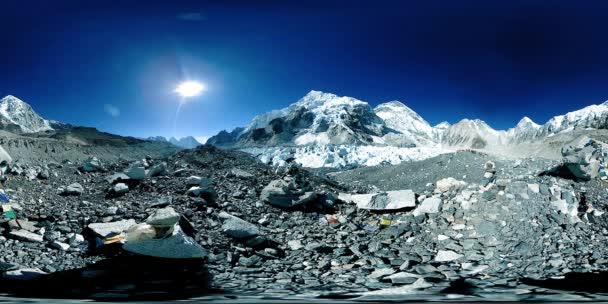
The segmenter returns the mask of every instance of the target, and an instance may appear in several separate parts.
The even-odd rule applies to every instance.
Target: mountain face
[[[368,103],[349,97],[340,97],[336,95],[317,91],[312,91],[297,102],[284,109],[272,111],[255,117],[249,125],[238,134],[223,132],[209,139],[207,143],[216,144],[220,143],[224,146],[252,147],[259,146],[279,146],[302,145],[374,144],[381,137],[391,131],[386,126],[381,118],[377,116]]]
[[[434,132],[433,128],[419,115],[411,109],[399,101],[392,101],[378,105],[374,110],[377,116],[382,119],[387,127],[398,132],[397,137],[409,139],[415,146],[426,145],[433,142]]]
[[[34,111],[30,105],[19,99],[13,96],[9,95],[0,100],[0,121],[4,127],[10,131],[19,131],[22,133],[34,133],[53,130],[49,121],[42,118]]]

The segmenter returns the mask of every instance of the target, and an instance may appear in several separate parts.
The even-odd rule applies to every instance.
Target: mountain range
[[[531,142],[574,130],[597,129],[608,129],[608,102],[597,105],[592,105],[576,111],[554,117],[542,126],[525,117],[515,126],[507,130],[495,130],[482,120],[476,119],[464,119],[452,125],[446,122],[432,126],[421,116],[401,102],[393,101],[381,104],[373,108],[366,102],[350,97],[341,97],[334,94],[317,91],[311,91],[297,102],[285,108],[258,115],[245,127],[236,129],[230,132],[223,131],[209,139],[207,143],[223,147],[247,148],[262,147],[320,145],[359,145],[413,147],[435,146],[482,149]]]
[[[148,137],[147,140],[157,141],[162,142],[167,142],[179,147],[187,149],[191,149],[204,144],[204,142],[199,142],[195,137],[191,136],[186,136],[178,139],[178,138],[173,137],[167,138],[163,136],[156,136],[152,137]]]

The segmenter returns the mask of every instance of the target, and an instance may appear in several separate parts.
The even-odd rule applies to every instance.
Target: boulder
[[[101,162],[98,158],[94,157],[91,157],[86,160],[80,168],[81,171],[86,172],[92,172],[103,171],[105,170]]]
[[[223,222],[222,228],[225,233],[232,237],[239,239],[248,238],[253,237],[259,235],[259,230],[257,226],[225,212],[222,212],[218,215]]]
[[[455,178],[449,177],[436,181],[436,186],[435,193],[444,193],[453,189],[456,188],[456,189],[466,185],[466,182],[454,179]]]
[[[9,233],[9,237],[19,240],[29,242],[44,242],[43,237],[42,235],[27,231],[28,230],[19,229],[21,230],[11,230]]]
[[[115,173],[105,178],[108,183],[113,184],[127,181],[131,179],[130,177],[123,173]]]
[[[347,202],[351,202],[356,204],[358,208],[370,210],[397,210],[407,208],[412,208],[416,206],[416,198],[415,193],[411,190],[399,190],[397,191],[392,191],[370,194],[346,194],[342,193],[339,195],[339,199]]]
[[[432,213],[437,213],[441,210],[440,209],[442,201],[441,198],[435,197],[428,197],[430,198],[425,198],[421,203],[413,212],[414,215],[417,216],[421,214],[429,213],[434,214]]]
[[[462,255],[450,250],[439,250],[437,254],[434,259],[435,262],[447,262],[457,260],[464,256]]]
[[[134,240],[130,238],[128,232],[126,238],[127,240],[123,246],[124,250],[137,254],[148,256],[163,258],[178,259],[203,258],[207,255],[206,251],[195,241],[184,233],[177,224],[169,237],[157,238],[153,238]]]
[[[181,216],[171,207],[166,207],[161,209],[157,209],[154,213],[147,218],[146,223],[152,226],[159,227],[170,227],[174,225],[179,222]]]
[[[144,180],[146,176],[145,165],[138,161],[130,165],[124,172],[130,179],[139,180]]]
[[[281,179],[271,181],[266,187],[264,187],[261,193],[260,200],[268,203],[274,206],[282,208],[291,208],[294,206],[294,202],[299,200],[302,193],[297,191],[294,188],[292,184],[282,179]]]
[[[601,163],[603,159],[602,152],[604,144],[596,141],[585,136],[582,136],[567,144],[562,147],[563,165],[576,179],[585,181],[593,179],[597,177],[599,173]]]
[[[254,177],[254,175],[244,170],[236,168],[234,168],[230,171],[230,175],[233,176],[241,178],[249,178]]]
[[[164,161],[153,166],[146,172],[146,176],[148,177],[152,177],[163,176],[168,174],[167,167],[167,165]]]
[[[82,195],[80,194],[84,193],[84,189],[82,185],[78,183],[74,183],[67,186],[68,187],[63,187],[59,188],[59,194],[62,195]]]
[[[32,280],[46,274],[48,274],[37,268],[22,268],[18,269],[5,272],[2,276],[4,278],[10,280]]]
[[[124,194],[128,192],[129,191],[129,187],[124,183],[117,183],[112,187],[112,191],[116,194]]]

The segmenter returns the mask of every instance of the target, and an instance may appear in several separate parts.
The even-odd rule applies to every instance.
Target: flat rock
[[[225,212],[221,212],[219,215],[223,222],[222,228],[225,233],[232,237],[240,239],[243,238],[247,238],[259,235],[259,230],[257,226]]]
[[[165,227],[169,227],[173,226],[178,222],[180,218],[180,214],[179,214],[171,207],[166,207],[161,209],[157,209],[146,221],[146,223],[152,226]]]
[[[462,255],[450,250],[439,250],[437,254],[434,259],[435,262],[447,262],[457,260],[464,256]]]
[[[43,236],[35,233],[30,232],[26,230],[14,230],[9,232],[9,237],[19,240],[29,242],[43,242]]]
[[[103,223],[92,223],[86,226],[100,236],[105,238],[113,234],[119,234],[125,231],[130,227],[136,224],[136,220],[131,219],[127,220],[123,220],[115,222]]]

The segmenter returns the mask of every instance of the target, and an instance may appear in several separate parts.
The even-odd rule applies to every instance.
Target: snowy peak
[[[542,126],[540,133],[543,136],[551,136],[560,133],[578,129],[608,129],[608,102],[597,105],[591,105],[579,110],[571,112],[551,118],[546,124]]]
[[[12,124],[19,126],[23,133],[33,133],[50,130],[53,130],[49,121],[42,118],[34,111],[30,105],[14,96],[8,95],[0,100],[0,116],[6,121]]]
[[[374,110],[375,114],[382,119],[387,127],[400,133],[410,138],[414,144],[419,145],[433,140],[433,128],[421,116],[401,102],[399,101],[390,101],[392,102],[383,103],[377,106]]]
[[[541,126],[535,123],[534,121],[527,117],[523,117],[518,123],[515,128],[516,129],[524,129],[530,128],[535,129],[539,129]]]

